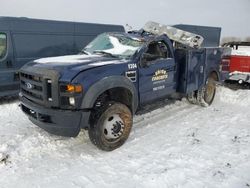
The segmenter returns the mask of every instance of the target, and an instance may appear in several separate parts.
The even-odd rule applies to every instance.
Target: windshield
[[[7,40],[6,34],[4,34],[0,33],[0,59],[4,57],[6,53],[7,45],[7,41],[6,38]]]
[[[93,41],[89,43],[83,51],[86,53],[91,54],[97,54],[99,53],[117,57],[128,58],[132,57],[138,49],[140,49],[144,42],[136,38],[131,38],[122,34],[111,34],[105,33],[96,37]]]

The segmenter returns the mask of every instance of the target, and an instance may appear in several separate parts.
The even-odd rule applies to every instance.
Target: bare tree
[[[223,37],[221,41],[221,45],[222,44],[229,42],[233,42],[242,41],[241,38],[237,37]]]
[[[246,37],[245,41],[248,42],[250,42],[250,36],[248,37]]]

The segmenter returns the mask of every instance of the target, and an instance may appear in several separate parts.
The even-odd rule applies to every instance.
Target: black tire
[[[195,91],[191,92],[191,93],[186,96],[188,97],[186,97],[189,102],[189,103],[194,104],[198,104],[197,97],[197,91]]]
[[[202,87],[202,88],[198,90],[197,95],[197,100],[200,106],[206,107],[212,104],[213,101],[216,93],[216,81],[218,81],[217,75],[215,74],[211,74],[208,78],[206,82],[206,85]]]
[[[91,115],[94,117],[88,132],[91,142],[95,145],[100,149],[106,151],[111,151],[123,145],[124,143],[127,139],[130,133],[132,127],[133,117],[131,111],[126,105],[116,102],[109,102]]]

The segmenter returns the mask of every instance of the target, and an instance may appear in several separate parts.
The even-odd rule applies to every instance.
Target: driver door
[[[173,54],[171,53],[170,49],[164,41],[156,41],[158,42],[153,42],[149,44],[145,52],[142,56],[140,64],[139,73],[139,80],[140,102],[143,103],[147,103],[156,99],[162,98],[174,92],[176,83],[175,80],[175,62],[173,58]]]

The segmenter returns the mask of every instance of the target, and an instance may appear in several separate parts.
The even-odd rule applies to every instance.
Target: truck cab
[[[157,35],[140,30],[128,33],[115,32],[102,34],[97,37],[91,42],[77,55],[38,59],[30,62],[21,68],[20,72],[21,86],[20,98],[22,111],[26,114],[33,123],[53,134],[65,136],[77,136],[81,129],[87,129],[92,143],[102,150],[111,151],[121,146],[127,139],[132,128],[133,116],[138,110],[146,104],[151,103],[178,93],[182,96],[188,96],[191,102],[206,106],[212,103],[215,92],[215,81],[219,81],[219,66],[224,50],[219,48],[199,49],[175,48],[167,35]]]

